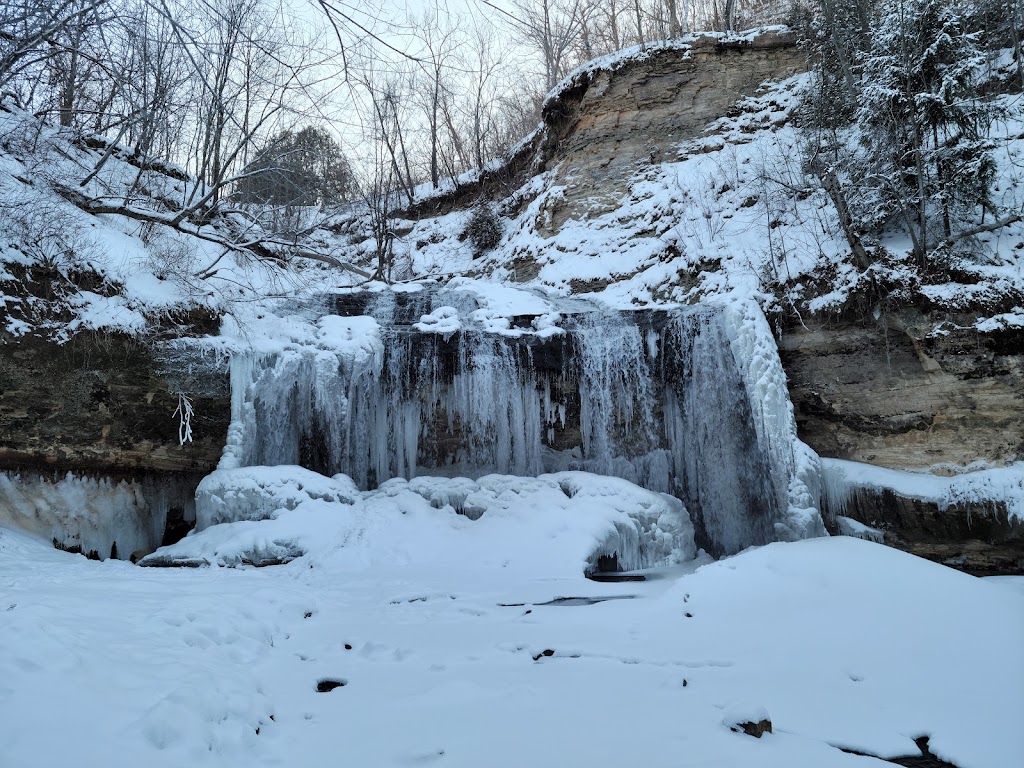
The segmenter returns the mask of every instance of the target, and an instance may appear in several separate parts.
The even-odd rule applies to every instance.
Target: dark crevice
[[[920,751],[920,755],[914,755],[886,758],[871,753],[850,748],[836,747],[842,751],[851,754],[868,757],[908,768],[960,768],[956,764],[940,759],[929,750],[929,736],[925,735],[914,739]]]
[[[347,680],[339,679],[322,679],[317,682],[316,691],[322,693],[329,692],[337,688],[347,686]]]

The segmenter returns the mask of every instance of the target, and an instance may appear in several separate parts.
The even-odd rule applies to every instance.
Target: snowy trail
[[[1016,765],[1024,755],[1021,646],[1024,641],[1024,597],[1014,591],[861,540],[835,539],[771,545],[666,581],[608,584],[445,563],[353,570],[300,561],[267,569],[141,569],[117,562],[92,563],[4,529],[0,534],[0,765],[24,768],[73,762],[85,766],[197,766],[350,764],[494,766],[615,764],[642,766],[866,766],[887,764],[844,753],[829,744],[890,756],[915,753],[912,737],[929,734],[933,752],[963,768]],[[727,730],[722,712],[738,701],[768,708],[776,731],[758,740]],[[556,596],[637,595],[590,605],[535,605]],[[315,692],[321,678],[346,682],[328,694]]]

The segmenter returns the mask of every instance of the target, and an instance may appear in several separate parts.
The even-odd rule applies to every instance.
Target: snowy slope
[[[394,220],[396,279],[443,282],[467,276],[498,285],[510,280],[557,298],[584,291],[617,308],[692,302],[734,292],[758,298],[767,310],[819,312],[837,308],[870,285],[881,285],[897,301],[919,300],[953,310],[981,310],[980,331],[1024,323],[1024,221],[979,237],[976,260],[959,259],[940,273],[924,276],[908,256],[909,242],[894,236],[877,243],[878,262],[867,272],[854,265],[829,196],[800,165],[800,137],[795,118],[805,74],[777,83],[765,83],[759,94],[740,100],[731,114],[706,127],[704,136],[683,139],[659,161],[618,182],[622,197],[612,206],[595,190],[596,210],[553,222],[564,193],[554,170],[535,176],[495,205],[505,214],[503,239],[496,249],[478,260],[463,235],[469,210],[413,221]],[[272,263],[225,254],[215,239],[229,235],[236,240],[265,235],[256,223],[236,213],[176,229],[162,225],[193,198],[198,183],[179,168],[144,164],[119,147],[94,176],[90,173],[111,145],[95,137],[80,137],[43,125],[23,112],[0,110],[0,197],[18,204],[2,210],[5,238],[0,239],[0,289],[5,295],[7,331],[15,335],[42,326],[46,301],[11,288],[27,268],[50,262],[65,277],[93,271],[101,287],[79,285],[61,298],[63,312],[48,331],[58,339],[84,329],[107,328],[139,333],[166,313],[197,305],[250,320],[261,296],[293,296],[348,287],[362,280],[352,273],[313,262]],[[1024,204],[1024,124],[1019,93],[998,96],[1009,115],[995,126],[996,202],[1007,211]],[[324,228],[313,228],[305,246],[372,270],[375,258],[367,221],[356,207],[340,217],[319,216]],[[149,223],[113,214],[88,214],[73,203],[76,194],[110,206],[128,202],[155,218]],[[629,50],[589,63],[560,87],[564,89],[599,68],[618,69],[647,58],[652,50]],[[688,41],[673,43],[685,57]]]
[[[609,190],[594,189],[592,211],[578,202],[565,222],[554,214],[564,207],[565,187],[559,185],[557,167],[535,177],[496,205],[507,214],[501,244],[482,259],[474,259],[471,246],[462,236],[470,211],[454,211],[437,217],[398,222],[397,228],[408,234],[395,244],[400,273],[410,279],[442,279],[468,273],[496,281],[512,280],[559,297],[584,291],[617,308],[694,302],[733,292],[760,297],[766,309],[817,313],[836,310],[874,284],[897,302],[916,302],[953,311],[979,311],[978,329],[985,331],[1024,323],[1024,221],[980,236],[973,244],[974,258],[958,257],[925,275],[911,257],[909,239],[892,234],[868,243],[877,261],[867,271],[855,265],[832,202],[817,179],[802,167],[797,113],[801,89],[809,82],[806,74],[777,83],[765,83],[759,94],[740,100],[732,114],[708,125],[703,136],[680,141],[664,162],[653,163],[619,184],[624,190],[616,204],[608,204]],[[998,98],[1007,115],[993,126],[994,158],[998,168],[994,203],[1011,212],[1024,206],[1024,178],[1020,174],[1024,150],[1021,94],[1011,93]],[[586,77],[596,68],[617,69],[650,54],[636,49],[590,63],[574,77]]]
[[[268,236],[258,223],[237,213],[226,213],[213,222],[203,221],[203,210],[172,226],[178,215],[207,192],[200,183],[181,168],[136,157],[129,149],[99,137],[56,128],[7,105],[0,108],[0,330],[15,337],[31,332],[61,341],[73,334],[95,330],[144,335],[158,323],[198,308],[217,314],[238,312],[248,316],[252,303],[272,297],[301,295],[323,270],[321,264],[301,266],[256,258],[224,248],[227,242],[244,242]],[[134,215],[101,211],[127,210]]]

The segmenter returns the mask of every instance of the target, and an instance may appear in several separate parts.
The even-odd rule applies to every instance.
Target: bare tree
[[[544,81],[546,89],[550,91],[578,61],[571,56],[582,38],[591,8],[584,0],[512,0],[513,12],[506,14],[516,35],[540,54],[544,69]]]
[[[418,63],[427,85],[426,89],[420,89],[422,107],[426,118],[428,133],[427,149],[430,181],[435,189],[439,186],[443,161],[442,149],[445,107],[452,97],[452,65],[458,50],[464,43],[458,27],[449,17],[441,15],[436,9],[413,21],[413,26],[424,48],[424,52],[420,55]]]
[[[53,41],[80,23],[83,18],[105,9],[108,0],[23,0],[20,2],[7,2],[0,5],[0,87],[4,86],[26,69],[45,61],[60,48],[54,46]]]

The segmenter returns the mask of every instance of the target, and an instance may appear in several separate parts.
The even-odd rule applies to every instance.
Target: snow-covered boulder
[[[263,565],[286,562],[307,554],[311,563],[330,562],[347,568],[457,565],[574,577],[602,569],[629,570],[680,563],[695,556],[692,525],[683,504],[672,496],[645,490],[622,479],[568,471],[531,478],[492,474],[479,479],[427,477],[388,480],[378,490],[359,493],[345,475],[328,478],[294,467],[252,467],[239,470],[219,470],[204,480],[199,492],[202,526],[181,541],[144,559],[143,565]]]
[[[318,500],[339,504],[353,504],[360,495],[354,484],[345,474],[329,478],[298,466],[284,466],[266,467],[254,466],[235,469],[218,469],[201,481],[196,492],[196,530],[200,531],[221,523],[267,520],[284,511],[293,510],[305,501]]]
[[[722,721],[724,725],[734,732],[741,732],[759,739],[764,733],[772,733],[773,729],[771,719],[765,706],[746,701],[737,701],[728,706],[724,713]]]

